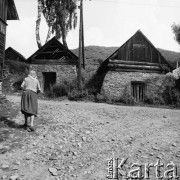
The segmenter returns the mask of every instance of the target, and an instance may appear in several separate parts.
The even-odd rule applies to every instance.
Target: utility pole
[[[81,15],[82,21],[82,55],[83,65],[84,70],[85,68],[85,61],[84,48],[84,25],[83,12],[83,0],[82,1],[82,8],[81,13],[82,11]]]
[[[82,20],[83,16],[83,11],[82,13],[83,8],[82,10],[83,4],[83,0],[80,0],[80,17],[79,32],[79,54],[78,69],[78,86],[79,90],[82,90],[82,78],[81,67],[82,59],[84,56],[82,52],[84,52],[84,48],[83,47],[84,43],[82,39],[85,39],[81,37],[83,37],[83,18]],[[84,61],[83,59],[83,63],[84,65]]]

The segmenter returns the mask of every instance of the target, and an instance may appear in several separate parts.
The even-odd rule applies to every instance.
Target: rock
[[[82,137],[82,140],[85,142],[87,138],[86,137]]]
[[[162,159],[162,155],[157,155],[156,157],[160,159]]]
[[[14,165],[20,165],[20,163],[21,162],[18,161],[14,162]]]
[[[12,175],[14,176],[10,176],[9,180],[18,180],[19,178],[18,177],[20,176],[16,175]]]
[[[154,150],[158,150],[160,149],[154,146],[151,148]]]
[[[80,143],[78,143],[78,147],[81,148],[82,146],[82,144]]]
[[[76,156],[77,156],[77,152],[73,152],[73,155]]]
[[[6,180],[7,179],[7,175],[6,177],[5,175],[0,178],[2,180]]]
[[[90,131],[86,131],[86,134],[90,134],[91,132]]]
[[[9,166],[5,164],[4,163],[1,167],[2,169],[6,169],[10,167]]]
[[[51,175],[56,176],[58,175],[58,172],[56,168],[50,168],[48,169],[51,174]]]
[[[172,144],[173,147],[177,147],[177,144],[175,143]]]
[[[70,171],[71,170],[74,170],[73,166],[69,166]]]
[[[163,117],[163,118],[167,118],[164,114]]]

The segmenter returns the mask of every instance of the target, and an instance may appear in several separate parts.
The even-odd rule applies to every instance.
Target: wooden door
[[[132,95],[135,99],[137,102],[143,102],[144,101],[145,91],[145,83],[141,82],[132,82],[131,85],[131,89]]]

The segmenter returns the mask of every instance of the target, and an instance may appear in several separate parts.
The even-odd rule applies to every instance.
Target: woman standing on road
[[[21,99],[21,111],[24,115],[25,119],[25,123],[24,125],[27,131],[34,131],[33,125],[34,121],[34,117],[38,116],[37,115],[38,110],[37,95],[37,94],[41,92],[40,84],[37,78],[36,71],[32,70],[31,70],[28,76],[28,77],[25,78],[21,86],[21,87],[23,90],[22,96]],[[28,118],[30,118],[30,127],[28,124]]]

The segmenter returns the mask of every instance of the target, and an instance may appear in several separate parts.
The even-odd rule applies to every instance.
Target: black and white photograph
[[[175,0],[0,0],[0,180],[136,180],[180,180],[180,175],[180,0]]]

